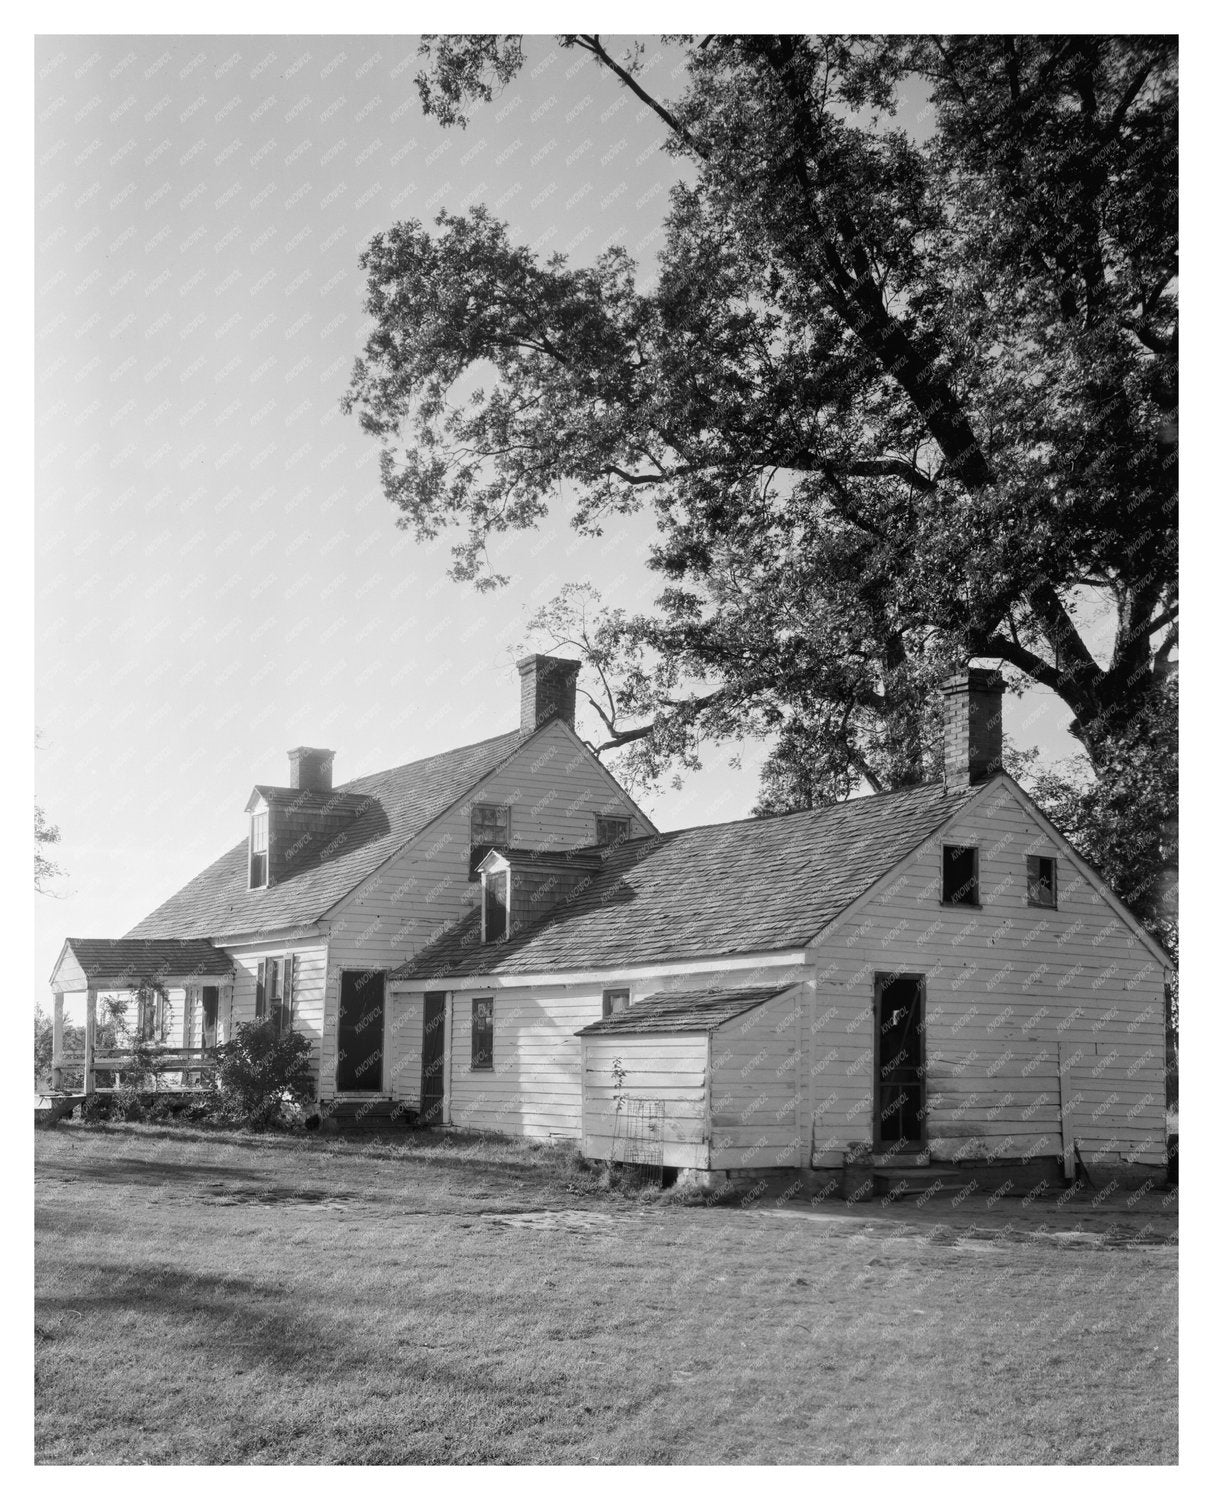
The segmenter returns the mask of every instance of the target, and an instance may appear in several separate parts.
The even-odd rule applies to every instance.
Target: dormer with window
[[[264,798],[257,795],[250,812],[249,856],[248,865],[248,882],[250,890],[268,886],[269,829],[269,808]]]
[[[383,813],[373,796],[332,789],[331,782],[334,751],[300,746],[289,752],[290,786],[256,785],[245,807],[250,819],[248,843],[248,889],[253,890],[274,886],[348,849],[354,841],[376,834]]]
[[[575,897],[602,869],[602,855],[600,851],[512,849],[508,847],[491,848],[476,868],[481,882],[481,938],[484,943],[501,942],[543,919]]]

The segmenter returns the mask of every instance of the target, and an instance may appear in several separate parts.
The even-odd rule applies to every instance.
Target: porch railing
[[[217,1062],[217,1047],[154,1047],[139,1048],[112,1048],[95,1052],[92,1061],[93,1072],[110,1072],[120,1076],[123,1072],[182,1073],[183,1078],[206,1071]],[[65,1052],[55,1060],[55,1073],[60,1076],[63,1072],[83,1071],[86,1066],[86,1052]]]

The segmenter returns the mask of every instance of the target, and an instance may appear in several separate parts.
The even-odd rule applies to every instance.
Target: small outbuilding
[[[588,1157],[709,1171],[732,1168],[786,1168],[799,1164],[799,1097],[796,1058],[787,1045],[800,1024],[800,984],[727,990],[698,990],[649,996],[642,1005],[618,1010],[582,1030],[582,1152]]]

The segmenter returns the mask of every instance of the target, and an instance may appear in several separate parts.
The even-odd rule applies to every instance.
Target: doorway
[[[423,1026],[421,1104],[421,1124],[442,1124],[444,1111],[445,1021],[445,992],[425,992],[423,999]]]
[[[919,1151],[926,1141],[925,975],[899,973],[879,973],[875,976],[876,1064],[873,1142],[876,1152]]]
[[[341,975],[338,1026],[338,1053],[336,1086],[338,1092],[382,1093],[384,1024],[384,971],[345,970]]]

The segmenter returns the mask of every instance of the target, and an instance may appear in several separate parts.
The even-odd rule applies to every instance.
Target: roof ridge
[[[847,798],[819,807],[786,810],[782,812],[766,814],[752,814],[747,817],[684,826],[649,835],[643,835],[617,844],[598,845],[589,847],[611,847],[621,849],[640,843],[669,839],[679,834],[739,826],[746,823],[770,823],[785,819],[822,815],[846,807],[872,803],[896,797],[905,797],[933,790],[959,798],[976,792],[981,786],[971,786],[949,793],[944,782],[940,780],[908,787],[894,788],[853,798]]]
[[[496,741],[507,739],[522,733],[521,729],[514,729],[477,741],[454,747],[393,766],[385,767],[377,771],[369,772],[333,787],[332,792],[345,791],[361,782],[402,771],[409,770],[427,763],[464,752],[480,749]]]

